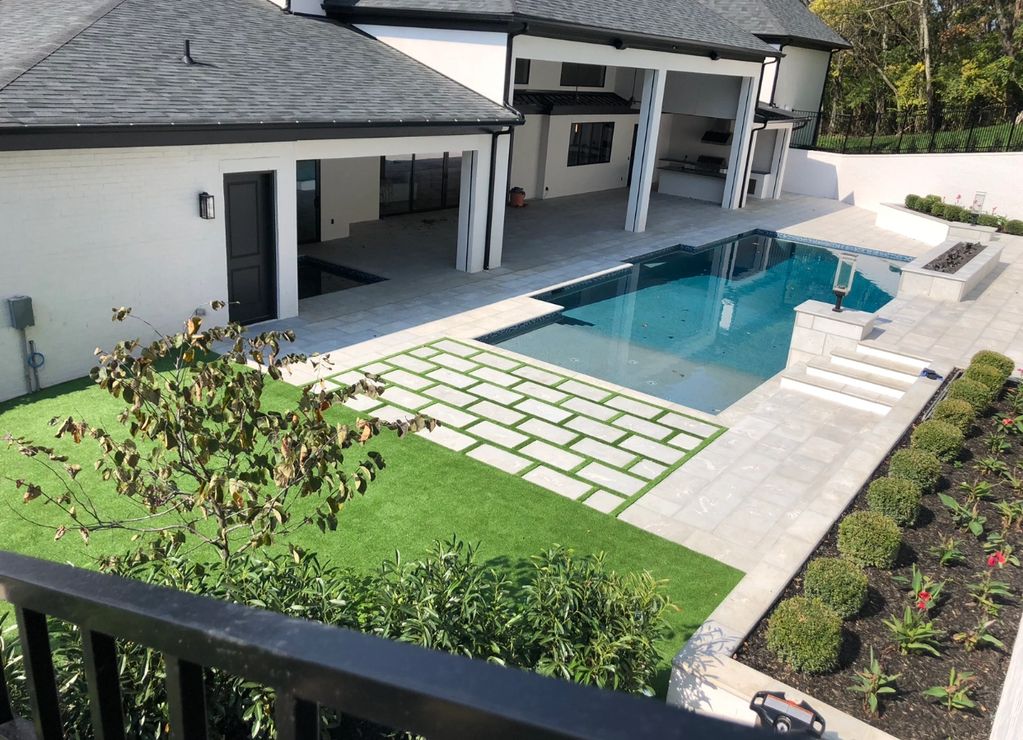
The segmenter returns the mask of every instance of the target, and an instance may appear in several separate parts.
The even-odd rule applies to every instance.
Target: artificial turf
[[[323,533],[313,524],[291,534],[291,542],[334,562],[366,573],[399,552],[404,560],[420,558],[434,541],[456,536],[478,546],[481,558],[512,567],[557,543],[580,553],[605,552],[607,565],[620,572],[645,570],[665,582],[665,589],[675,606],[666,616],[672,634],[658,646],[662,657],[659,686],[663,692],[672,656],[743,575],[737,570],[455,452],[413,435],[402,440],[387,430],[367,446],[381,454],[387,465],[365,495],[344,506],[337,531]],[[9,433],[56,447],[84,468],[77,480],[112,514],[134,512],[91,468],[97,448],[88,440],[77,446],[67,439],[56,440],[49,419],[70,416],[114,430],[122,403],[86,381],[75,381],[0,405],[0,438]],[[24,504],[11,479],[23,478],[43,484],[49,475],[38,463],[3,444],[0,448],[0,548],[88,567],[102,555],[116,554],[130,547],[128,532],[96,532],[88,546],[71,534],[55,543],[52,530],[26,521],[23,516],[52,523],[56,514],[38,501]],[[265,399],[267,407],[286,409],[298,398],[299,390],[284,383],[268,382]],[[336,409],[339,417],[356,415]],[[349,462],[358,460],[357,450]]]

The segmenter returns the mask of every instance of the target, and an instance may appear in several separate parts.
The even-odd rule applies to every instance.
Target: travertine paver
[[[322,380],[326,386],[356,382],[370,369],[381,372],[382,395],[378,400],[357,396],[350,405],[362,413],[393,422],[418,413],[437,419],[442,425],[433,431],[418,432],[425,438],[566,497],[584,502],[597,511],[616,514],[626,510],[695,452],[665,443],[681,433],[679,425],[690,424],[707,432],[709,440],[721,435],[723,428],[683,414],[677,406],[648,397],[636,397],[623,389],[602,388],[603,380],[588,381],[561,373],[553,366],[540,367],[536,360],[471,342],[441,339],[422,347],[407,348],[373,363]],[[678,510],[682,505],[656,501],[645,511]],[[814,445],[804,451],[821,456],[825,450]],[[704,436],[687,435],[697,446],[704,443]]]
[[[604,490],[598,490],[588,497],[585,502],[588,506],[604,513],[609,513],[627,500]]]
[[[380,406],[382,401],[364,396],[355,396],[345,401],[345,405],[357,411],[366,411]]]
[[[666,415],[659,420],[661,423],[700,436],[705,437],[714,432],[714,427],[698,420],[678,414],[673,413]]]

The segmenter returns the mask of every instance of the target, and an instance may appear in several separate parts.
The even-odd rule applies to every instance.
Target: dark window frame
[[[583,87],[604,88],[606,81],[606,66],[587,64],[564,62],[561,67],[560,82],[561,87]],[[599,81],[594,85],[592,81],[598,77],[586,78],[587,74],[596,75],[599,70]]]
[[[381,202],[380,219],[416,213],[426,213],[460,207],[460,193],[453,194],[454,203],[449,202],[448,189],[450,174],[450,163],[453,158],[461,158],[462,152],[444,152],[442,159],[441,200],[439,206],[427,207],[417,207],[415,198],[416,154],[410,154],[409,183],[409,191],[406,210],[396,211],[388,213],[383,212],[384,203]],[[387,156],[380,156],[380,192],[382,198],[385,178]]]
[[[528,85],[529,83],[531,71],[531,60],[527,58],[519,58],[515,60],[514,79],[514,84],[519,84]]]
[[[595,122],[575,122],[571,123],[567,163],[569,167],[611,163],[615,123],[611,121],[597,121]]]
[[[321,178],[321,160],[316,159],[314,160],[300,160],[303,161],[313,161],[315,169],[315,194],[314,198],[315,220],[314,226],[315,230],[315,234],[314,238],[303,241],[299,239],[298,244],[302,244],[317,243],[322,241],[322,220],[321,187],[322,183]]]

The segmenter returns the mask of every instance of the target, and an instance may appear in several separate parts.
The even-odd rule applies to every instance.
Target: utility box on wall
[[[25,296],[14,296],[7,299],[11,322],[12,327],[19,330],[25,329],[34,325],[34,315],[31,297]]]

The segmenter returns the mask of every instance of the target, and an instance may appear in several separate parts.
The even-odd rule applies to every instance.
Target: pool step
[[[887,377],[876,371],[874,366],[864,364],[854,365],[843,365],[832,354],[831,361],[820,358],[812,359],[807,363],[806,372],[810,377],[824,378],[846,386],[850,386],[896,400],[902,397],[912,381]]]
[[[809,374],[809,367],[797,365],[781,375],[781,387],[798,391],[819,398],[861,410],[881,415],[887,414],[898,399],[873,391],[826,377]]]

